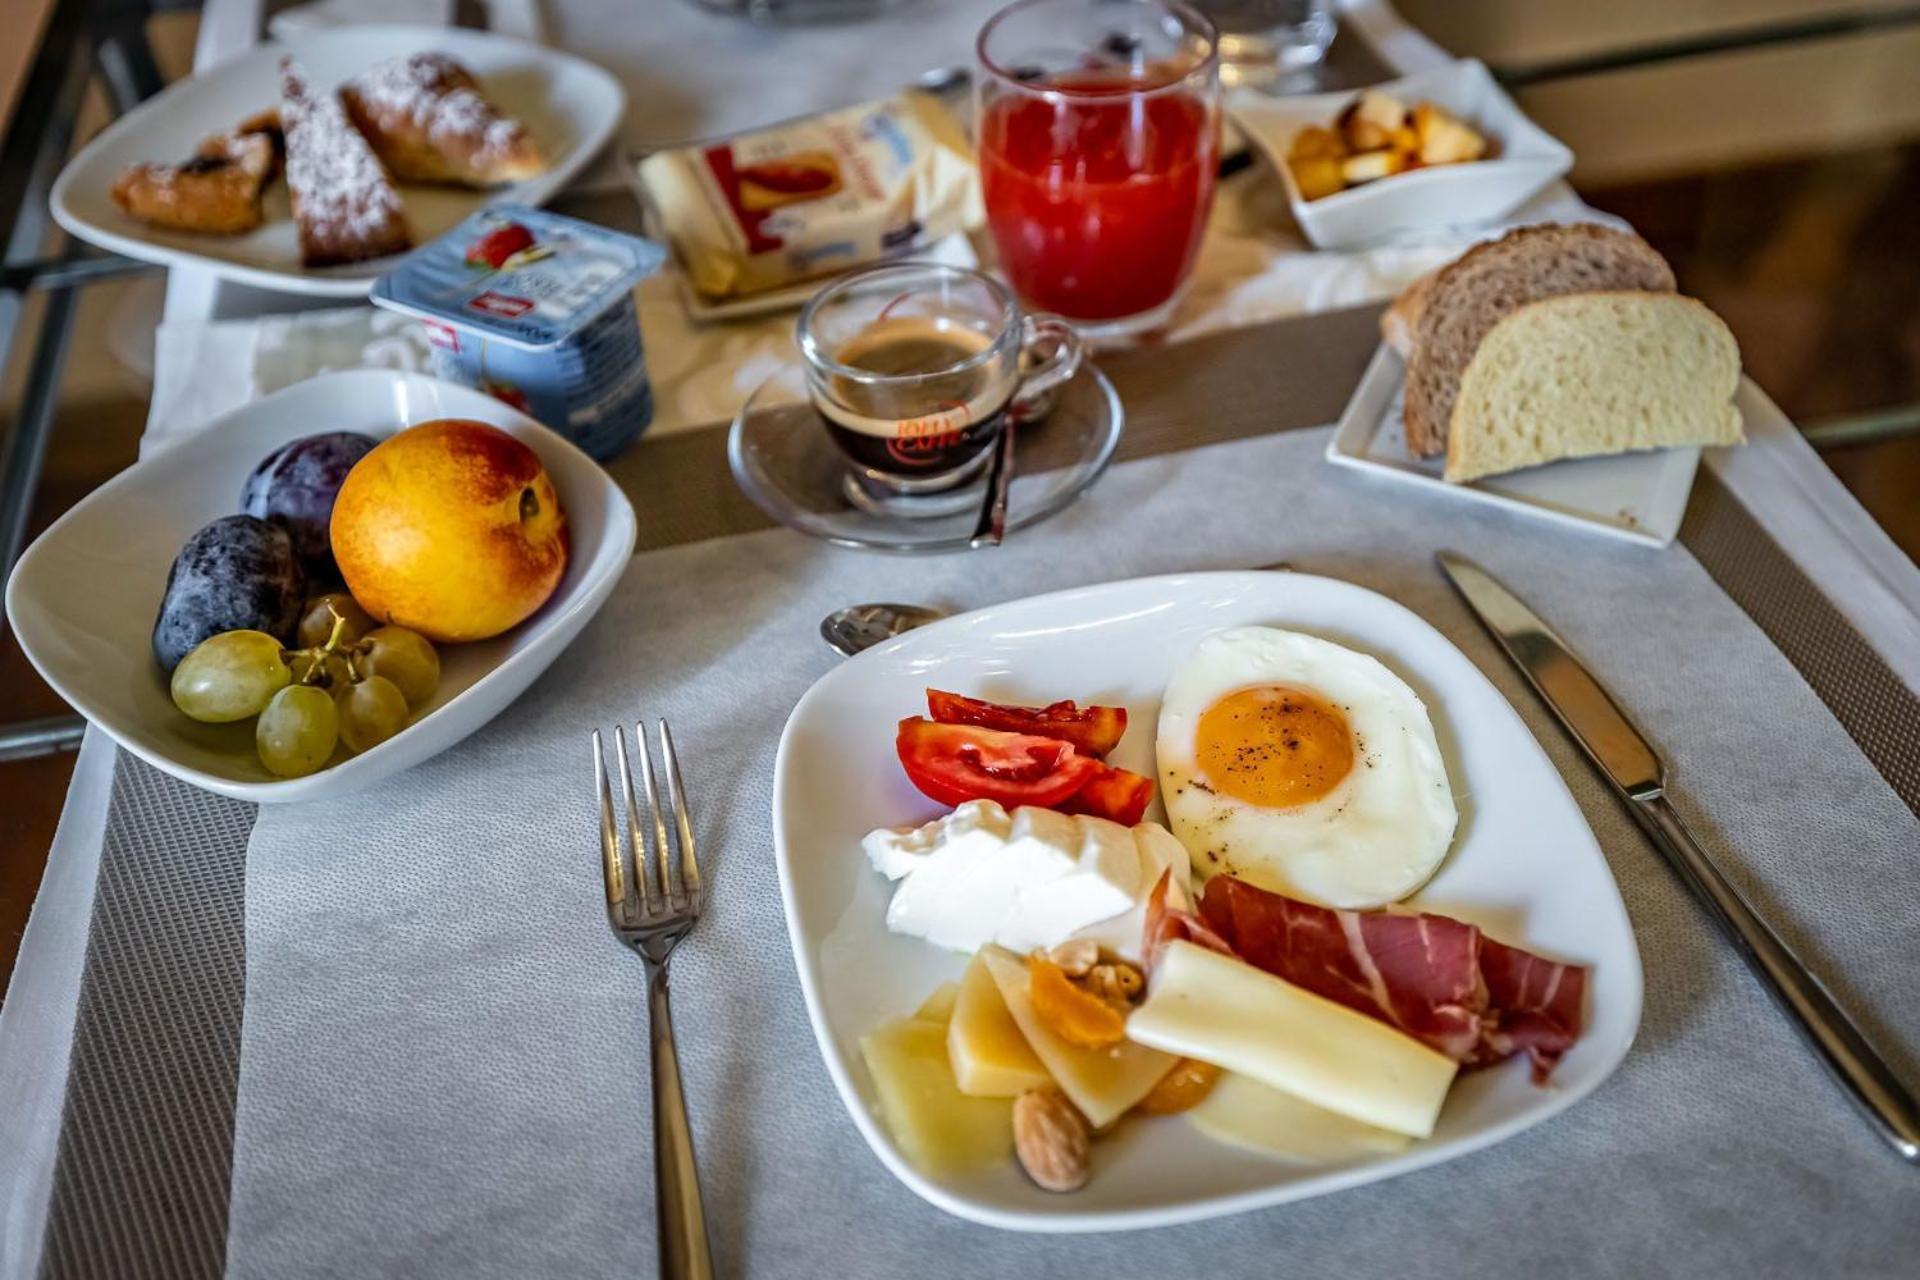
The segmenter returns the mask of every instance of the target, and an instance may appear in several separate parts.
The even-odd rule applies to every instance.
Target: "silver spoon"
[[[886,603],[862,603],[842,608],[828,615],[820,624],[821,635],[828,645],[844,656],[850,657],[910,630],[945,617],[946,611],[926,606]]]
[[[1009,413],[991,459],[987,482],[987,492],[977,524],[969,542],[970,549],[978,549],[1001,546],[1005,536],[1009,494],[1014,468],[1015,432],[1018,424],[1015,415]]]

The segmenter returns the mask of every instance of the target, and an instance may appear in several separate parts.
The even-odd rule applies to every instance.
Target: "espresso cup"
[[[1033,414],[1042,398],[1073,375],[1082,356],[1080,338],[1068,322],[1050,315],[1024,315],[1009,288],[978,272],[939,264],[907,263],[873,267],[838,278],[809,301],[799,317],[796,337],[806,369],[809,396],[859,483],[878,495],[906,496],[936,493],[968,483],[984,468],[994,440],[1011,422]]]

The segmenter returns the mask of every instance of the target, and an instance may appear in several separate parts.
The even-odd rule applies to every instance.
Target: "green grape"
[[[339,716],[332,697],[324,690],[313,686],[291,685],[274,694],[261,713],[256,727],[256,746],[263,765],[277,776],[290,778],[308,775],[324,767],[332,754],[338,738]]]
[[[362,674],[383,676],[397,686],[411,708],[418,710],[432,697],[440,678],[440,664],[438,656],[431,644],[416,632],[398,626],[383,626],[369,633],[362,644],[359,669]]]
[[[406,726],[409,716],[408,705],[398,686],[383,676],[373,675],[339,690],[335,696],[339,717],[340,739],[355,753],[366,751],[393,736]]]
[[[213,635],[190,651],[174,669],[169,690],[176,706],[192,719],[209,723],[230,723],[257,715],[276,692],[287,686],[292,677],[277,637],[256,630],[236,630]]]
[[[333,635],[336,618],[344,621],[339,640],[340,647],[345,648],[355,644],[377,625],[348,592],[340,591],[313,598],[307,602],[297,629],[296,643],[302,648],[316,648],[326,646]]]
[[[287,662],[295,684],[309,684],[334,691],[343,689],[352,682],[352,672],[347,657],[337,652],[329,652],[319,649],[303,649],[288,653]],[[315,667],[321,668],[316,675]]]

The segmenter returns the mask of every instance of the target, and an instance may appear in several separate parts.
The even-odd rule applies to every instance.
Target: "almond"
[[[1067,1193],[1086,1185],[1090,1172],[1091,1133],[1087,1121],[1059,1089],[1050,1086],[1026,1091],[1014,1103],[1012,1118],[1016,1154],[1027,1175],[1044,1190]]]

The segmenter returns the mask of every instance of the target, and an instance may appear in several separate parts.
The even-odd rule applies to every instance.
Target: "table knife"
[[[1724,876],[1666,799],[1666,769],[1661,757],[1560,637],[1525,604],[1483,569],[1455,553],[1441,550],[1435,557],[1443,572],[1538,695],[1617,792],[1682,882],[1699,900],[1874,1129],[1903,1159],[1920,1164],[1920,1102],[1817,978]]]

